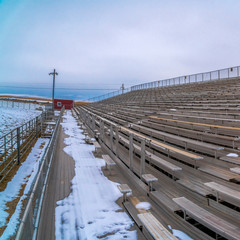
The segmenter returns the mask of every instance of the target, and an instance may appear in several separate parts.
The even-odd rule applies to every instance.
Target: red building
[[[56,99],[54,99],[54,109],[59,110],[61,110],[62,107],[65,106],[65,109],[72,109],[70,108],[74,107],[74,101],[72,100]]]

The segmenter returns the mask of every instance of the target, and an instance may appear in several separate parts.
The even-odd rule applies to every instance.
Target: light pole
[[[54,70],[51,74],[50,72],[49,75],[53,75],[53,81],[52,96],[52,109],[54,112],[54,97],[55,83],[55,75],[59,75],[58,74],[54,68]]]

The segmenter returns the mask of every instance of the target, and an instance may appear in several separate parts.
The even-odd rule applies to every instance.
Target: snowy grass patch
[[[29,194],[30,188],[34,179],[38,172],[40,161],[44,153],[48,143],[50,139],[39,138],[36,143],[32,149],[31,152],[27,158],[22,164],[15,175],[12,179],[7,185],[6,189],[0,193],[0,227],[7,225],[7,227],[4,232],[0,239],[8,239],[15,234],[19,221],[19,217],[21,212],[23,201],[27,196]],[[9,215],[7,211],[7,203],[12,201],[18,197],[23,184],[26,184],[23,195],[21,196],[14,213],[11,217],[8,223],[6,221]]]
[[[0,137],[14,129],[20,126],[34,118],[41,114],[41,111],[13,108],[0,107]]]

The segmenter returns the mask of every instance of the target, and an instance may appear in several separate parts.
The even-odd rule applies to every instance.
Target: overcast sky
[[[159,0],[33,0],[0,0],[0,84],[48,84],[51,79],[48,73],[55,67],[59,73],[57,80],[60,85],[66,84],[70,87],[120,87],[121,82],[128,86],[140,83],[194,73],[240,65],[239,55],[240,51],[240,19],[239,15],[240,1],[232,0],[203,0],[199,1],[189,0],[164,1]]]

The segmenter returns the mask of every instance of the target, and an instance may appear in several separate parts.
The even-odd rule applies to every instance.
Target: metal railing
[[[24,102],[12,100],[7,100],[1,99],[0,102],[0,107],[15,108],[25,109],[28,110],[26,109],[32,110],[39,109],[43,110],[45,109],[45,105],[43,104],[34,103],[30,102]]]
[[[131,87],[131,91],[144,89],[161,87],[170,86],[176,85],[193,83],[200,82],[216,80],[227,79],[239,77],[240,69],[240,65],[236,67],[226,68],[224,69],[207,72],[189,75],[178,77],[162,80],[155,81],[147,83],[145,83],[137,85]]]
[[[182,76],[163,80],[159,80],[151,82],[135,85],[129,88],[124,90],[120,90],[113,92],[112,92],[99,96],[88,99],[88,101],[92,102],[96,102],[101,101],[105,99],[113,97],[132,91],[145,89],[154,88],[158,88],[168,86],[180,85],[185,84],[200,82],[208,81],[225,79],[229,79],[233,78],[240,77],[240,66],[235,66],[237,67],[232,67],[219,70],[215,70],[213,71],[195,74]]]
[[[48,177],[50,172],[52,161],[53,161],[56,149],[57,140],[59,133],[59,128],[62,115],[63,115],[64,107],[63,107],[58,118],[53,134],[40,161],[38,172],[34,180],[30,189],[30,195],[27,202],[26,207],[17,232],[16,237],[17,240],[24,239],[37,239],[40,219],[44,198],[47,186]]]
[[[117,96],[131,91],[131,88],[127,88],[123,90],[120,90],[112,92],[102,95],[95,97],[90,98],[86,101],[92,102],[96,102],[101,101],[105,99]]]
[[[14,129],[8,133],[0,137],[0,184],[10,172],[16,164],[20,164],[22,158],[31,146],[33,141],[38,138],[42,130],[42,124],[47,117],[48,112],[43,112],[38,116],[34,118],[22,125]]]

